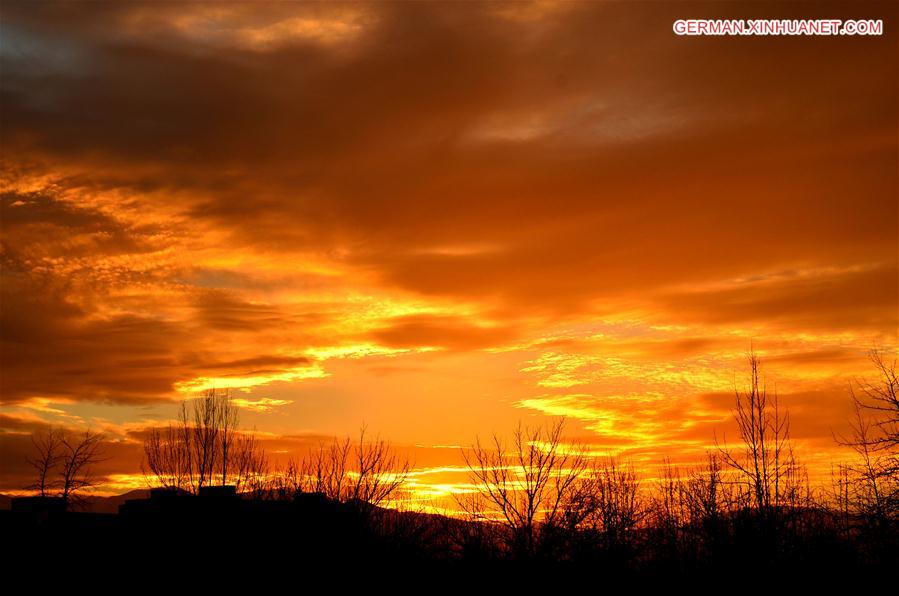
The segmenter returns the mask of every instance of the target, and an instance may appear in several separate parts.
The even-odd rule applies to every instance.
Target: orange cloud
[[[897,344],[898,265],[896,15],[840,5],[841,15],[885,19],[884,36],[863,38],[684,39],[670,33],[681,6],[536,3],[499,5],[259,3],[143,6],[131,3],[5,5],[2,60],[0,224],[0,404],[20,429],[29,419],[124,428],[168,419],[181,396],[213,386],[235,388],[248,423],[269,434],[276,450],[291,451],[289,437],[344,434],[366,419],[403,444],[459,445],[530,416],[571,415],[578,437],[650,462],[666,453],[692,458],[727,424],[728,400],[752,344],[795,413],[794,426],[818,466],[833,456],[830,428],[842,424],[847,381],[867,372],[866,349]],[[834,6],[744,6],[711,6],[709,17],[832,18]],[[131,436],[121,465],[107,473],[125,483],[140,439]],[[435,495],[463,483],[452,474],[433,480]],[[433,468],[457,466],[456,453]]]

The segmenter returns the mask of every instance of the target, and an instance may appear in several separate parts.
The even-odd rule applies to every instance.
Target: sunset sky
[[[145,429],[172,419],[179,401],[207,388],[234,388],[244,428],[257,430],[272,458],[283,460],[332,435],[354,434],[362,422],[413,458],[415,487],[423,501],[465,486],[458,447],[496,431],[568,417],[568,437],[590,443],[596,453],[620,455],[651,476],[665,456],[682,463],[697,460],[730,427],[734,385],[743,386],[750,346],[761,356],[765,377],[790,411],[799,457],[818,473],[843,456],[832,440],[850,414],[848,383],[873,371],[865,353],[873,347],[896,349],[899,320],[897,21],[896,4],[636,3],[278,3],[4,2],[0,16],[2,162],[0,492],[27,486],[28,434],[48,423],[106,433],[103,491],[114,493],[145,485],[139,471]],[[679,37],[671,24],[681,18],[883,18],[885,35],[865,37]]]

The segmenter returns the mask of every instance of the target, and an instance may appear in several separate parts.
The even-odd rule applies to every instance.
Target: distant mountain
[[[120,495],[115,495],[107,497],[90,497],[86,499],[84,511],[95,513],[118,513],[119,506],[129,499],[144,499],[149,497],[149,490],[145,489],[136,489]]]
[[[4,494],[0,493],[0,510],[7,510],[11,509],[11,503],[12,497]]]

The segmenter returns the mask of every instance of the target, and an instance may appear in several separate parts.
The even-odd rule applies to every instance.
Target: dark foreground
[[[290,500],[247,499],[234,494],[232,487],[213,487],[196,496],[155,489],[150,498],[125,501],[118,514],[69,512],[58,498],[14,499],[12,511],[0,511],[7,574],[34,576],[34,566],[89,579],[109,571],[154,578],[195,571],[245,579],[267,573],[321,573],[334,567],[345,570],[331,580],[353,582],[376,571],[388,577],[425,571],[441,572],[486,571],[516,581],[552,577],[562,582],[586,574],[615,580],[684,581],[709,586],[722,581],[731,587],[777,577],[803,583],[835,581],[891,581],[899,562],[895,527],[862,528],[850,534],[842,532],[825,513],[808,511],[794,512],[775,521],[763,521],[752,515],[734,516],[700,528],[667,528],[651,525],[617,536],[610,532],[569,532],[544,528],[538,536],[519,537],[498,526],[435,515],[391,511],[360,503],[340,503],[315,493],[300,494]]]

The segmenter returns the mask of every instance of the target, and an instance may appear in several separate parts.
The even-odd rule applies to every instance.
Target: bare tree
[[[62,452],[64,435],[62,431],[50,425],[43,431],[32,435],[31,439],[36,455],[28,460],[29,464],[35,469],[36,477],[34,482],[26,488],[36,491],[39,496],[43,497],[50,496],[50,491],[56,486],[56,480],[54,472],[62,457]]]
[[[621,465],[613,457],[606,460],[595,460],[589,471],[585,492],[588,496],[586,513],[580,527],[603,537],[607,547],[616,547],[626,543],[630,534],[646,516],[646,508],[640,499],[640,482],[632,465]]]
[[[313,492],[323,494],[334,500],[346,500],[350,457],[352,446],[350,437],[343,439],[335,439],[327,446],[323,443],[312,453],[299,464],[293,464],[299,471],[300,478],[299,483],[303,492]]]
[[[651,500],[652,525],[658,538],[659,546],[668,551],[677,551],[682,538],[684,527],[688,520],[687,513],[686,484],[681,477],[681,473],[679,468],[666,459],[661,469]]]
[[[737,472],[745,488],[748,505],[763,517],[773,514],[790,501],[790,495],[795,495],[801,478],[790,438],[790,424],[788,412],[781,410],[776,389],[770,399],[766,387],[760,380],[760,360],[754,353],[749,354],[750,378],[748,390],[744,392],[735,389],[735,402],[734,415],[742,444],[741,448],[731,448],[726,443],[716,444],[724,462]]]
[[[212,407],[214,411],[214,416],[216,420],[219,458],[219,467],[221,474],[221,485],[228,485],[228,476],[233,466],[232,458],[234,454],[235,439],[239,422],[239,415],[238,408],[230,398],[230,393],[226,393],[225,399],[213,399]],[[242,470],[247,472],[247,466],[251,464],[254,466],[259,463],[253,455],[251,448],[256,446],[255,437],[251,440],[243,437],[239,446]],[[239,485],[239,479],[234,483]]]
[[[875,349],[868,354],[877,372],[877,380],[873,382],[862,380],[858,382],[862,395],[853,394],[853,399],[861,408],[874,416],[873,424],[877,430],[877,434],[871,437],[871,443],[875,448],[887,450],[893,454],[893,464],[897,463],[895,451],[899,446],[899,373],[897,373],[897,361],[895,357],[891,360],[887,358],[883,350]]]
[[[93,474],[93,466],[103,460],[101,444],[104,435],[87,430],[83,434],[63,436],[60,460],[60,483],[61,495],[67,506],[80,504],[82,500],[81,494],[95,485],[95,478]]]
[[[266,497],[272,488],[269,470],[268,459],[264,449],[260,447],[254,434],[242,434],[235,437],[232,441],[233,445],[229,445],[229,451],[233,451],[228,465],[225,469],[230,472],[230,478],[238,492],[248,493],[257,498]]]
[[[411,466],[408,459],[402,458],[395,452],[389,443],[377,437],[369,439],[364,425],[355,444],[350,438],[336,439],[329,445],[321,444],[317,450],[299,464],[291,461],[288,465],[288,482],[301,492],[319,492],[335,500],[377,506],[388,502],[398,494],[408,477]]]
[[[406,481],[410,468],[408,460],[400,459],[387,442],[377,437],[371,440],[366,439],[366,426],[360,428],[360,437],[354,453],[355,465],[351,499],[374,505],[378,505],[388,501],[400,488]]]
[[[82,504],[82,493],[96,485],[92,467],[103,460],[102,447],[103,435],[89,430],[79,434],[49,426],[46,430],[31,436],[36,455],[28,460],[36,472],[35,481],[28,488],[35,491],[40,497],[57,496],[63,498],[66,508]]]
[[[186,408],[183,403],[178,425],[170,423],[166,428],[151,428],[144,442],[144,459],[141,465],[142,470],[146,478],[155,478],[155,484],[170,489],[189,490],[192,485],[193,469],[192,465],[191,434],[187,424]]]
[[[841,467],[837,484],[839,501],[846,517],[859,516],[878,525],[882,525],[899,514],[899,380],[896,360],[887,360],[882,350],[872,350],[869,355],[877,373],[876,381],[860,380],[849,388],[854,410],[854,417],[850,423],[851,433],[848,437],[837,435],[837,442],[852,448],[857,454],[856,462]]]
[[[443,519],[445,532],[452,546],[464,560],[487,560],[493,558],[499,554],[497,546],[502,542],[501,530],[505,529],[485,517],[483,501],[479,492],[464,492],[453,495],[459,512],[453,516],[448,516]]]
[[[727,487],[722,478],[722,467],[721,460],[717,453],[708,452],[705,466],[696,468],[690,471],[683,488],[686,513],[689,524],[705,527],[716,525],[728,508],[730,499],[728,494]]]
[[[835,464],[831,470],[831,482],[830,495],[832,507],[835,511],[837,524],[844,540],[851,539],[854,527],[855,509],[856,502],[853,488],[855,480],[851,466],[843,464]]]
[[[498,435],[494,435],[490,443],[485,445],[478,439],[470,449],[463,451],[463,458],[469,469],[472,484],[476,487],[481,501],[511,532],[516,550],[529,557],[536,553],[539,525],[553,526],[561,522],[567,505],[579,500],[577,492],[587,463],[584,449],[580,446],[567,446],[562,444],[563,419],[548,427],[525,428],[519,425],[513,434],[511,449],[507,447]]]
[[[197,491],[204,486],[212,484],[218,468],[217,462],[220,458],[220,437],[221,433],[220,406],[221,402],[230,400],[230,395],[226,393],[220,393],[213,389],[206,391],[202,397],[192,400],[191,416],[190,420],[186,420],[186,408],[182,410],[182,426],[188,429],[191,436],[189,444],[192,450],[193,471],[192,483],[193,489]]]
[[[270,475],[269,484],[269,495],[272,499],[283,501],[292,499],[298,494],[304,491],[306,484],[301,468],[301,464],[291,458],[287,462],[284,468]]]
[[[222,485],[233,484],[240,490],[259,490],[267,475],[267,458],[254,436],[239,432],[239,410],[228,391],[209,390],[198,398],[182,404],[176,421],[163,428],[151,429],[144,443],[144,462],[141,467],[151,483],[165,487],[197,493],[202,487],[212,485],[217,481]]]

